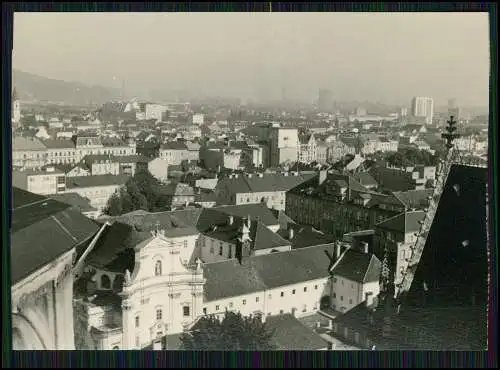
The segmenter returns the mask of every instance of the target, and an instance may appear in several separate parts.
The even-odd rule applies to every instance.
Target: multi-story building
[[[236,149],[229,147],[225,148],[209,148],[203,151],[203,162],[206,169],[212,170],[216,170],[224,168],[234,170],[240,169],[242,158],[242,149]]]
[[[143,104],[138,104],[140,105],[140,109],[144,114],[144,119],[148,120],[151,119],[159,120],[159,121],[163,120],[165,115],[168,111],[168,106],[160,104],[152,103],[141,103]]]
[[[411,102],[411,111],[413,117],[425,117],[425,123],[429,125],[432,124],[434,112],[434,103],[432,98],[426,97],[414,97]]]
[[[90,200],[92,206],[100,211],[104,210],[110,197],[127,183],[126,182],[131,178],[126,175],[99,175],[95,176],[71,177],[67,177],[66,192],[71,192],[79,194],[81,196]]]
[[[290,128],[272,127],[270,131],[270,167],[276,167],[287,162],[296,162],[298,157],[299,147],[298,129],[294,128]]]
[[[77,158],[75,144],[72,140],[58,139],[54,140],[48,139],[50,140],[44,140],[43,142],[47,149],[47,162],[50,164],[70,164],[75,163]]]
[[[118,138],[108,137],[101,140],[103,147],[102,153],[98,154],[105,154],[117,156],[128,156],[136,154],[136,146],[134,140],[130,139],[128,142],[124,142],[124,141]]]
[[[45,195],[49,195],[61,193],[64,193],[66,189],[66,178],[65,173],[50,166],[45,168],[42,170],[34,170],[30,169],[22,170],[12,170],[12,184],[16,187],[35,194]]]
[[[368,245],[362,251],[354,248],[346,248],[343,253],[339,242],[336,246],[336,257],[330,271],[330,285],[331,289],[330,302],[324,302],[322,306],[326,306],[340,313],[345,313],[360,304],[371,296],[377,296],[379,293],[379,283],[381,268],[381,262],[375,255],[369,252]]]
[[[198,161],[199,157],[199,147],[195,146],[189,148],[185,141],[170,141],[160,145],[159,151],[159,158],[166,160],[170,165],[180,165],[184,160],[193,161]]]
[[[332,162],[336,162],[344,157],[348,154],[352,154],[352,155],[356,154],[356,148],[351,141],[340,139],[341,140],[336,140],[329,143],[328,146],[327,155],[328,161]]]
[[[31,138],[16,136],[12,138],[12,163],[13,167],[30,168],[39,168],[45,165],[47,160],[47,149],[43,143],[43,142],[36,138]]]
[[[298,223],[310,225],[329,234],[340,238],[346,233],[361,230],[372,229],[374,225],[405,210],[405,205],[393,195],[386,195],[374,192],[364,187],[350,175],[335,173],[327,174],[321,171],[319,175],[288,191],[286,197],[286,214]]]
[[[192,123],[195,125],[203,125],[204,123],[204,115],[202,114],[194,114],[192,117]]]
[[[314,134],[303,134],[299,136],[299,148],[298,159],[300,162],[309,163],[317,160],[317,146]]]
[[[316,161],[321,164],[326,164],[328,160],[328,144],[325,142],[321,141],[317,143],[316,150]]]
[[[234,205],[264,203],[270,208],[281,210],[285,209],[287,191],[310,179],[315,174],[292,172],[294,173],[258,174],[243,174],[245,175],[233,174],[220,180],[215,190],[219,205]]]
[[[109,155],[87,155],[82,159],[82,163],[89,169],[92,176],[101,175],[119,175],[121,172],[119,163],[116,156]]]
[[[407,211],[387,219],[375,225],[374,252],[382,260],[387,248],[388,252],[390,267],[394,274],[394,281],[396,284],[400,282],[403,274],[408,265],[408,260],[411,255],[411,248],[414,244],[417,238],[418,231],[420,231],[421,223],[425,217],[425,211],[420,210],[416,211]]]

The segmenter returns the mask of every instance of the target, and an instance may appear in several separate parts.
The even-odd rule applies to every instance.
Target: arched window
[[[110,289],[111,287],[111,283],[110,278],[106,275],[102,275],[101,280],[101,288],[104,289]]]
[[[161,261],[156,261],[155,266],[155,276],[159,276],[162,275],[162,265]]]

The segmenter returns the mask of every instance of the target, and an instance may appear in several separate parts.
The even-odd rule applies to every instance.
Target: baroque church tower
[[[12,114],[11,118],[13,126],[18,126],[20,122],[21,118],[20,102],[19,101],[17,93],[15,86],[14,89],[12,93]]]

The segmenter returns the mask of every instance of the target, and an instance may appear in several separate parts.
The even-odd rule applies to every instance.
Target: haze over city
[[[127,91],[145,95],[152,89],[172,90],[181,89],[200,94],[257,99],[281,99],[283,89],[289,99],[313,101],[319,88],[329,88],[339,100],[360,100],[378,101],[390,104],[408,104],[412,96],[432,96],[437,105],[443,105],[453,97],[463,106],[487,106],[489,93],[489,29],[487,13],[179,13],[15,13],[13,68],[51,78],[114,87],[126,86]]]

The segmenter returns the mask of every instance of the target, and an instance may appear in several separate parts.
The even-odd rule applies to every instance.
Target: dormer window
[[[162,265],[161,261],[156,261],[155,266],[155,276],[161,276],[162,274]]]

